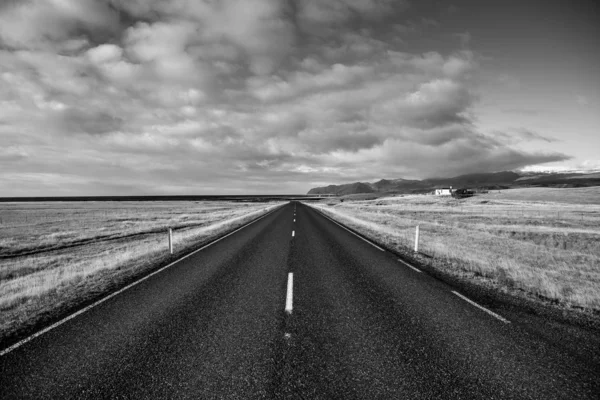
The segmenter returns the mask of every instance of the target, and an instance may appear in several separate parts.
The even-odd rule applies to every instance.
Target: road
[[[599,352],[582,343],[589,333],[499,307],[481,309],[454,293],[458,290],[400,262],[394,255],[373,246],[301,203],[292,202],[245,228],[175,264],[0,357],[0,399],[160,398],[221,399],[285,398],[296,399],[511,399],[597,398],[600,388]]]

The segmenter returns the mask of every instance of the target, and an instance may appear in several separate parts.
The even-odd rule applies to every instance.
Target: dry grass
[[[562,188],[520,188],[507,190],[493,191],[487,195],[499,200],[519,200],[523,201],[554,202],[572,204],[591,204],[600,205],[600,187],[592,187],[570,188],[566,189]]]
[[[583,204],[574,204],[564,199],[560,202],[529,201],[526,193],[521,192],[517,194],[524,200],[509,200],[492,193],[463,200],[417,195],[381,198],[376,200],[338,203],[330,200],[330,205],[322,204],[315,205],[323,212],[372,238],[404,253],[413,248],[415,226],[420,225],[420,251],[434,257],[429,261],[434,268],[481,281],[492,282],[499,287],[516,289],[569,306],[600,310],[600,206],[591,204],[586,198]],[[537,198],[540,194],[534,192],[532,197]],[[554,201],[558,194],[553,192]]]
[[[174,244],[176,255],[233,229],[277,206],[277,204],[220,202],[198,202],[38,203],[8,203],[0,204],[0,302],[0,342],[24,327],[52,317],[64,310],[117,286],[134,276],[168,261],[172,257],[168,252],[167,227],[174,227]]]

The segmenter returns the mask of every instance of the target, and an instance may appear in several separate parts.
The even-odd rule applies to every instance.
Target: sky
[[[600,170],[600,7],[593,1],[541,0],[452,0],[0,0],[0,196],[156,195],[177,194],[276,194],[303,193],[316,186],[383,179],[419,179],[508,170]]]

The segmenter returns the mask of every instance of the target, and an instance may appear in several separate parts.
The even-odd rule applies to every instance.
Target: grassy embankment
[[[174,257],[168,253],[168,228],[173,227],[175,256],[225,233],[272,209],[277,204],[220,202],[98,202],[62,203],[0,203],[0,343],[19,332],[49,320],[74,307],[122,284],[133,277],[167,262]]]
[[[461,200],[421,195],[388,197],[365,201],[340,201],[328,200],[315,206],[331,217],[353,228],[367,236],[402,253],[410,254],[414,244],[415,225],[420,225],[420,250],[433,258],[422,258],[434,268],[485,285],[570,307],[582,308],[596,312],[600,311],[600,187],[575,189],[516,189],[491,193]]]

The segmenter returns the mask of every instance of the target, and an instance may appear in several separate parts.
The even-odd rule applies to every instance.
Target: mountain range
[[[431,178],[422,180],[398,179],[382,179],[376,182],[361,182],[313,188],[308,191],[308,195],[329,194],[334,194],[339,196],[364,193],[424,193],[432,191],[437,188],[450,187],[457,189],[462,188],[486,190],[495,189],[506,189],[516,187],[573,187],[600,186],[600,172],[590,173],[549,173],[504,171],[492,173],[476,173],[447,178]]]

